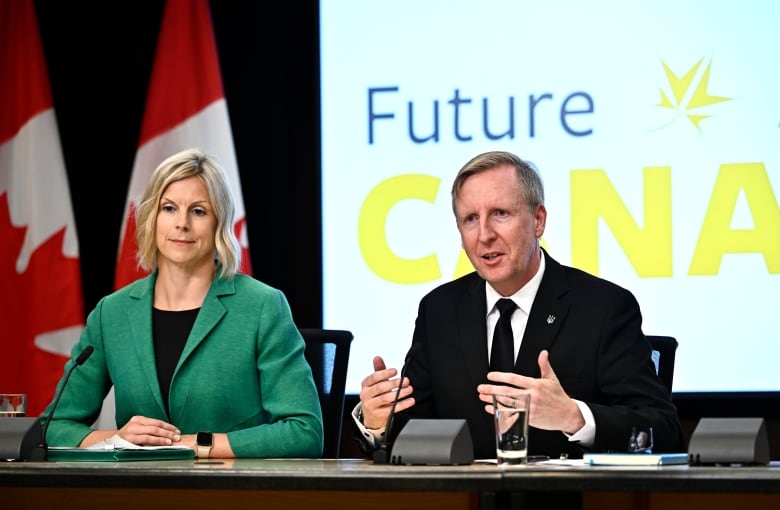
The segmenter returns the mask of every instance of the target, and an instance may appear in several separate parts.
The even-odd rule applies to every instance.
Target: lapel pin
[[[552,315],[548,315],[547,319],[547,323],[550,324],[551,324],[555,321],[556,317],[557,316],[550,314]]]

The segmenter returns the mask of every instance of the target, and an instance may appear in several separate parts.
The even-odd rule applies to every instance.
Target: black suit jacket
[[[540,351],[547,348],[551,365],[567,394],[586,403],[593,413],[597,427],[593,451],[626,451],[632,427],[645,430],[652,425],[654,434],[654,451],[683,451],[684,440],[677,412],[668,391],[656,374],[649,344],[642,333],[640,308],[634,296],[626,289],[577,269],[559,264],[545,252],[546,269],[530,313],[514,371],[532,377],[541,377],[537,359]],[[495,458],[494,420],[478,397],[477,385],[487,381],[488,366],[485,281],[474,272],[434,289],[420,301],[412,342],[424,346],[408,361],[407,374],[414,389],[415,406],[396,417],[390,441],[410,418],[458,418],[467,420],[473,441],[475,458]],[[556,458],[563,452],[574,458],[582,457],[583,449],[559,431],[548,431],[531,427],[529,435],[529,455],[548,455]],[[364,453],[371,452],[357,429],[354,435]]]

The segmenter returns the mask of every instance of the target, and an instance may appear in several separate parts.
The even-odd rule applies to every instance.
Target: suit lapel
[[[531,309],[515,367],[516,372],[526,376],[539,377],[538,355],[541,350],[550,349],[568,313],[570,305],[561,298],[568,292],[568,284],[562,267],[545,252],[545,271],[539,288]]]
[[[134,349],[142,364],[144,380],[158,405],[165,415],[169,415],[164,406],[157,376],[154,351],[152,317],[153,291],[157,273],[153,273],[140,282],[131,291],[127,314],[129,328],[132,334]],[[209,334],[225,314],[226,310],[219,298],[224,295],[235,294],[235,281],[215,280],[210,289],[199,312],[173,375],[171,386],[175,384],[177,375],[181,367],[191,356],[199,344],[204,341]]]
[[[199,312],[179,360],[171,381],[172,397],[169,403],[172,415],[184,420],[198,406],[186,405],[190,402],[189,393],[193,391],[200,385],[207,384],[210,380],[206,374],[199,374],[193,370],[182,371],[186,364],[196,363],[199,355],[197,347],[208,340],[208,336],[226,314],[227,310],[221,301],[219,297],[230,294],[235,294],[235,280],[224,280],[216,279],[212,284]]]
[[[163,414],[167,415],[163,402],[156,370],[153,337],[152,312],[153,300],[153,290],[157,275],[156,271],[135,285],[131,291],[127,309],[128,327],[131,332],[135,355],[142,361],[138,364],[142,367],[143,381],[148,387]]]
[[[213,329],[226,313],[226,309],[219,298],[224,295],[235,294],[235,283],[233,279],[229,281],[217,279],[213,283],[202,305],[184,348],[178,365],[174,374],[174,379],[180,367],[191,356],[193,352]]]
[[[466,360],[465,364],[468,368],[468,375],[474,387],[485,382],[485,375],[488,371],[489,363],[487,352],[486,310],[485,280],[476,276],[469,285],[468,290],[459,306],[459,323],[460,341]]]

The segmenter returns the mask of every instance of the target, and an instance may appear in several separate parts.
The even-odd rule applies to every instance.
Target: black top
[[[170,385],[173,374],[197,316],[200,308],[181,311],[169,311],[153,308],[153,338],[157,375],[165,407],[169,414],[168,406]]]

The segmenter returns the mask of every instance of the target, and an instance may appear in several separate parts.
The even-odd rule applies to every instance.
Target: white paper
[[[186,446],[182,445],[160,446],[145,446],[137,445],[122,438],[118,434],[87,447],[84,449],[95,450],[147,450],[170,449],[190,449]]]

